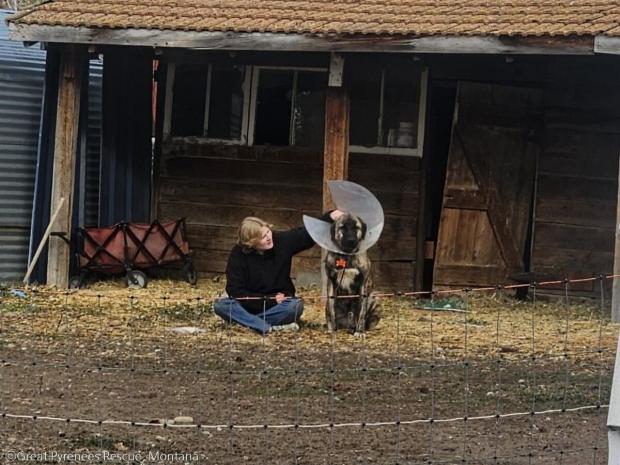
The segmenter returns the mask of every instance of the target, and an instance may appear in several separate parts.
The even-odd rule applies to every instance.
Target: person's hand
[[[275,299],[277,303],[278,304],[282,303],[286,298],[286,296],[282,293],[278,293],[275,295]]]
[[[344,212],[340,210],[337,209],[333,211],[330,214],[331,219],[335,221],[344,214]]]

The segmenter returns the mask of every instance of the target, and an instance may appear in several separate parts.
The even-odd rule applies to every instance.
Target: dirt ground
[[[432,302],[402,297],[381,298],[382,321],[363,341],[345,333],[328,334],[324,328],[322,305],[316,289],[301,289],[306,305],[301,332],[261,336],[238,327],[229,327],[212,314],[210,302],[223,290],[223,283],[204,279],[197,288],[163,279],[142,290],[126,289],[117,281],[65,293],[39,287],[20,296],[6,287],[0,293],[0,447],[5,463],[59,463],[62,453],[93,454],[63,457],[65,462],[182,463],[219,464],[259,463],[264,464],[602,464],[607,462],[606,418],[618,330],[598,302],[574,304],[520,301],[499,292],[448,296]],[[178,334],[181,327],[200,328],[196,334]]]

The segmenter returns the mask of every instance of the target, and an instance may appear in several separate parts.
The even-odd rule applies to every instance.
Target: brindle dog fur
[[[331,240],[346,254],[341,254],[328,251],[324,262],[324,266],[328,280],[328,297],[326,305],[326,315],[328,332],[344,329],[354,333],[355,337],[365,337],[365,332],[375,326],[379,320],[377,304],[372,292],[371,262],[365,252],[358,253],[360,242],[365,238],[367,226],[359,217],[349,214],[344,214],[333,223],[331,229]],[[360,298],[336,298],[340,296],[350,296],[360,294]]]

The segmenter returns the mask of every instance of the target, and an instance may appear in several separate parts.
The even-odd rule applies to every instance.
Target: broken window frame
[[[385,85],[385,69],[382,69],[381,76],[381,83],[379,107],[379,116],[377,124],[377,138],[378,144],[373,146],[353,145],[349,145],[349,153],[358,153],[412,156],[421,158],[423,154],[426,108],[428,81],[428,68],[424,67],[421,71],[420,76],[420,86],[417,129],[417,144],[415,148],[394,147],[390,146],[378,145],[383,136],[384,104],[386,90]]]
[[[293,80],[291,92],[291,114],[289,126],[289,146],[295,146],[295,125],[296,119],[295,110],[296,98],[298,87],[298,72],[321,72],[325,73],[327,78],[328,69],[319,67],[298,67],[276,66],[265,66],[259,65],[253,67],[252,74],[252,83],[250,95],[250,121],[248,129],[248,145],[255,145],[256,115],[258,88],[260,81],[260,70],[268,70],[293,71]]]
[[[236,139],[228,139],[208,137],[208,129],[211,99],[211,87],[213,71],[213,63],[208,63],[207,79],[205,84],[206,90],[204,118],[202,135],[182,136],[178,136],[172,135],[172,113],[174,94],[174,87],[176,72],[176,64],[171,62],[168,66],[166,84],[165,108],[163,134],[165,139],[177,140],[182,139],[193,138],[206,141],[213,144],[234,145],[246,145],[247,141],[249,114],[249,94],[252,77],[252,66],[244,66],[243,99],[242,124],[241,125],[240,137]]]
[[[244,95],[241,134],[239,139],[230,139],[212,138],[207,136],[210,107],[210,100],[211,94],[210,90],[213,65],[209,63],[208,68],[205,109],[203,129],[203,135],[183,136],[175,136],[171,134],[174,85],[176,69],[176,63],[169,63],[167,74],[164,122],[163,134],[165,139],[180,140],[191,138],[214,144],[254,146],[256,124],[258,87],[260,80],[260,71],[268,69],[294,72],[293,79],[291,105],[291,118],[289,126],[289,146],[295,147],[295,121],[296,116],[294,110],[296,102],[297,85],[299,72],[315,72],[328,74],[328,68],[319,67],[269,66],[257,65],[244,65],[245,71],[243,89]]]

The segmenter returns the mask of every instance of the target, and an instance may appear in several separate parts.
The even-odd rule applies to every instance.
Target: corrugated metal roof
[[[620,35],[620,5],[617,0],[498,0],[492,2],[485,0],[213,0],[53,0],[37,7],[17,20],[21,24],[118,29],[145,29],[191,31],[296,33],[307,34],[344,34],[478,36],[525,36]]]

